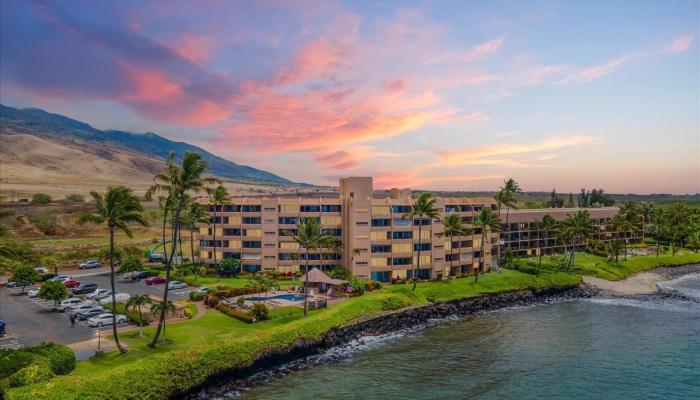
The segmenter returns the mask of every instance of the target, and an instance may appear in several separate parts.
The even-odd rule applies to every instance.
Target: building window
[[[239,259],[241,258],[241,254],[237,252],[224,252],[223,255],[224,258],[230,258]]]
[[[321,211],[324,212],[341,212],[341,205],[322,205],[321,207]]]
[[[242,207],[242,211],[245,212],[260,212],[261,210],[261,206],[259,205],[243,205]]]
[[[261,241],[243,241],[242,243],[242,247],[245,248],[261,248]]]
[[[389,245],[372,245],[371,248],[371,252],[374,253],[387,253],[391,252],[391,246]]]
[[[279,224],[281,224],[296,225],[298,222],[298,218],[296,217],[279,217],[278,222],[279,220]]]
[[[239,205],[224,205],[223,208],[223,212],[240,212],[241,210],[241,206]]]
[[[376,281],[385,282],[389,282],[391,278],[391,272],[389,271],[385,271],[381,272],[372,272],[371,275],[371,279]]]
[[[372,207],[371,205],[372,214],[382,215],[385,214],[390,214],[390,210],[389,206],[381,205],[373,205]]]
[[[427,251],[431,250],[431,243],[423,243],[419,244],[418,243],[414,244],[414,251]]]
[[[243,217],[243,224],[261,224],[261,218],[259,217]]]
[[[334,229],[322,228],[321,231],[323,233],[328,233],[334,236],[339,237],[340,237],[342,232],[341,229],[338,228]]]
[[[318,205],[301,205],[300,208],[300,212],[320,212],[320,206]]]
[[[298,229],[280,229],[279,234],[279,236],[286,237],[294,236],[297,235],[298,231]]]
[[[413,260],[412,257],[395,257],[391,259],[391,265],[411,265]]]
[[[240,236],[241,234],[241,230],[237,228],[224,228],[223,231],[223,235],[226,236]]]
[[[412,226],[411,225],[411,219],[395,218],[393,220],[393,226],[402,227]]]
[[[372,231],[371,234],[371,239],[374,240],[388,240],[390,237],[391,232],[387,231]],[[364,236],[365,240],[368,237]]]
[[[391,220],[387,219],[372,219],[371,222],[371,226],[376,227],[392,226],[391,225]]]
[[[392,238],[395,239],[412,239],[412,232],[410,231],[399,231],[397,232],[392,232]]]
[[[419,269],[417,274],[417,278],[420,279],[429,279],[431,275],[431,269]],[[413,278],[413,275],[414,271],[412,270],[408,270],[407,273],[407,277],[409,278]]]
[[[368,222],[366,221],[358,221],[357,220],[356,225],[360,226],[364,226],[368,225]]]
[[[459,206],[455,205],[446,205],[445,208],[445,212],[448,213],[452,213],[459,212]]]
[[[408,213],[410,210],[410,206],[406,205],[395,205],[391,206],[391,212],[394,213]]]
[[[417,219],[413,221],[414,225],[416,226],[423,225],[421,226],[431,225],[432,222],[431,219]]]

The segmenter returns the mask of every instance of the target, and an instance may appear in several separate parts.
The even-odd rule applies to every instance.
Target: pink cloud
[[[562,84],[579,85],[584,84],[611,73],[617,70],[634,58],[633,56],[622,56],[610,60],[602,64],[596,65],[578,70],[564,76],[557,84]]]
[[[173,42],[172,47],[179,55],[195,64],[202,64],[206,62],[211,58],[215,42],[213,38],[209,36],[194,35],[188,34],[177,37]]]
[[[692,45],[694,41],[694,37],[687,35],[681,35],[674,37],[670,44],[666,47],[665,52],[670,53],[680,53],[688,51]]]

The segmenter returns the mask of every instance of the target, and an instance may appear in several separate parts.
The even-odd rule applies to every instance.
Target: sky
[[[342,176],[373,176],[376,188],[405,187],[438,190],[494,190],[511,176],[526,190],[572,192],[594,187],[617,193],[700,193],[700,58],[698,50],[700,4],[697,0],[651,1],[303,1],[281,0],[245,1],[43,1],[3,0],[0,4],[0,102],[14,107],[36,107],[84,121],[98,128],[148,132],[195,144],[233,161],[263,169],[295,181],[334,185]]]

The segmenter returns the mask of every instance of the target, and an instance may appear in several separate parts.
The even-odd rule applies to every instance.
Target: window
[[[322,205],[321,207],[321,211],[324,212],[341,212],[341,205]]]
[[[259,205],[243,205],[242,207],[242,211],[245,212],[260,212],[261,210],[261,206]]]
[[[403,227],[410,226],[411,226],[411,221],[410,219],[394,218],[393,221],[393,226]]]
[[[400,231],[398,232],[392,232],[392,238],[395,239],[412,239],[413,236],[411,231]]]
[[[243,241],[242,243],[242,247],[245,248],[261,248],[261,241]]]
[[[323,228],[321,229],[322,233],[328,233],[334,236],[339,237],[341,236],[341,229],[337,228],[335,229],[331,229]]]
[[[261,265],[243,265],[242,267],[244,271],[252,273],[259,272],[261,269]]]
[[[374,240],[388,240],[390,236],[391,232],[385,231],[375,231],[371,232],[371,239]]]
[[[320,212],[320,206],[318,205],[301,205],[300,208],[300,212]]]
[[[421,226],[431,225],[432,222],[431,219],[417,219],[413,221],[415,226],[416,226],[423,225]]]
[[[264,234],[267,235],[277,235],[277,232],[273,231],[265,231]]]
[[[282,249],[298,249],[299,247],[298,243],[294,242],[280,242],[279,244],[279,248]]]
[[[257,253],[243,253],[241,257],[244,260],[261,260],[262,257],[261,254]]]
[[[430,230],[424,229],[422,229],[420,235],[421,233],[421,239],[424,240],[430,240],[431,238],[431,234]],[[418,238],[418,231],[416,228],[414,231],[414,237]]]
[[[414,244],[414,251],[427,251],[431,250],[431,243],[425,243],[417,244],[418,243]]]
[[[264,259],[267,260],[273,260],[277,258],[274,255],[270,256],[266,256],[268,255],[264,256]]]
[[[279,212],[286,213],[295,213],[299,212],[299,206],[295,204],[283,204],[279,205]]]
[[[429,265],[431,261],[431,256],[429,255],[421,255],[420,258],[420,263],[418,261],[418,257],[416,256],[413,257],[413,260],[416,265],[418,265],[418,263],[421,265]]]
[[[371,222],[371,226],[376,227],[391,226],[391,220],[387,219],[372,219]]]
[[[259,217],[243,217],[243,224],[261,224],[261,218]]]
[[[223,235],[226,236],[240,236],[241,234],[241,230],[237,228],[224,228],[223,231]]]
[[[265,207],[264,210],[267,211],[276,211],[276,208],[272,207]]]
[[[261,235],[261,230],[259,229],[244,229],[243,232],[243,236],[248,237],[260,237]]]
[[[429,279],[431,275],[431,269],[419,269],[417,274],[417,278],[420,279]],[[409,278],[413,278],[413,270],[408,270],[407,273],[407,277]]]
[[[239,259],[241,258],[241,254],[238,252],[223,252],[223,257],[226,258],[230,258]]]
[[[445,212],[448,213],[452,213],[459,212],[459,206],[455,205],[446,205],[445,208]]]
[[[478,210],[469,205],[460,205],[460,211],[464,212],[475,211],[479,211],[480,210],[480,206]]]
[[[364,226],[368,225],[368,222],[366,221],[358,221],[357,220],[356,225],[360,226]]]
[[[241,219],[240,215],[229,216],[229,224],[234,225],[240,225],[241,223]]]
[[[374,253],[386,253],[391,252],[391,246],[389,245],[372,245],[371,248],[371,252]]]
[[[391,259],[391,264],[394,265],[408,265],[412,264],[412,258],[410,257],[396,257]]]
[[[298,218],[296,217],[279,217],[278,222],[280,223],[278,224],[283,224],[296,225],[298,222]]]
[[[239,240],[232,240],[234,241],[229,241],[229,245],[227,246],[228,248],[239,249],[241,248],[241,241]]]
[[[371,257],[372,266],[374,267],[378,267],[387,266],[388,264],[388,258],[380,257],[373,257],[372,259]]]
[[[389,206],[378,205],[374,205],[370,208],[372,209],[372,214],[390,214],[390,210]]]
[[[391,278],[391,272],[389,271],[385,271],[381,272],[372,272],[371,275],[371,279],[376,281],[385,282],[389,282]]]
[[[223,208],[223,212],[240,212],[241,210],[241,206],[239,205],[224,205]]]
[[[340,225],[341,223],[341,217],[339,216],[333,216],[325,215],[321,217],[321,224],[324,225]]]
[[[229,223],[229,219],[228,217],[224,217],[219,216],[215,217],[211,217],[210,220],[211,223],[222,224],[227,224]]]
[[[296,235],[298,233],[298,229],[280,229],[279,234],[279,236],[286,237],[288,237]]]
[[[392,247],[392,251],[396,253],[405,252],[403,253],[411,252],[411,244],[407,243],[402,243],[404,244],[393,244]]]
[[[408,213],[410,210],[410,206],[406,205],[395,205],[391,206],[391,212],[394,213]]]

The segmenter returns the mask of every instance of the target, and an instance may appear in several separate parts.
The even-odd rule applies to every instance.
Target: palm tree
[[[217,282],[219,282],[220,278],[217,261],[216,252],[217,243],[216,242],[217,209],[223,204],[228,203],[229,195],[226,189],[221,184],[214,189],[209,191],[210,200],[214,207],[214,213],[212,221],[213,225],[212,234],[213,232],[213,241],[214,249],[213,256],[214,266],[217,271]]]
[[[320,221],[315,218],[305,218],[297,224],[297,234],[292,236],[293,240],[305,249],[305,276],[306,276],[304,285],[305,289],[304,298],[304,314],[306,317],[308,308],[307,303],[308,296],[307,292],[308,288],[309,270],[309,251],[316,250],[329,238],[333,236],[326,232],[322,232]]]
[[[191,201],[186,209],[182,218],[184,222],[190,229],[190,242],[192,262],[194,264],[195,259],[194,246],[194,236],[199,224],[208,224],[211,222],[211,218],[202,205],[196,202]],[[195,281],[197,278],[197,268],[194,269]]]
[[[504,186],[499,189],[503,193],[499,195],[507,208],[506,219],[506,225],[507,229],[506,234],[506,240],[510,240],[509,236],[511,231],[509,223],[509,214],[510,208],[514,207],[517,203],[517,199],[516,194],[520,193],[521,189],[518,183],[514,179],[510,178],[506,181],[504,181]],[[499,217],[500,220],[500,214]]]
[[[444,236],[449,238],[450,242],[450,251],[451,255],[450,266],[450,272],[453,270],[453,265],[454,257],[452,253],[452,238],[455,236],[462,236],[468,234],[468,230],[464,225],[460,215],[458,214],[451,214],[444,218],[444,225],[443,232],[440,233],[439,236]],[[460,252],[461,244],[458,248],[457,257],[460,258]]]
[[[431,220],[439,220],[440,212],[436,206],[436,200],[431,194],[426,192],[427,193],[421,193],[411,206],[408,212],[401,218],[410,220],[412,226],[415,220],[419,220],[418,239],[418,256],[416,266],[413,275],[413,286],[412,290],[415,291],[417,284],[417,277],[420,266],[422,246],[422,219],[428,218]]]
[[[629,244],[629,237],[632,231],[636,226],[631,219],[634,218],[632,214],[625,214],[619,213],[614,217],[612,221],[614,226],[615,226],[619,236],[622,235],[624,240],[623,243],[624,258],[627,262],[627,248]]]
[[[490,232],[500,232],[502,225],[501,221],[490,207],[484,207],[474,219],[473,224],[475,230],[479,230],[481,233],[481,238],[480,251],[479,264],[475,270],[475,282],[478,282],[479,271],[483,265],[484,259],[484,246]]]
[[[556,222],[549,214],[544,215],[542,219],[536,222],[540,246],[539,251],[539,258],[537,272],[537,276],[539,273],[541,268],[543,251],[542,247],[543,239],[546,245],[547,238],[550,232],[554,231],[556,226]]]
[[[170,299],[166,301],[156,302],[152,304],[150,310],[151,314],[155,315],[159,314],[162,316],[169,312],[173,313],[177,310],[174,304]],[[163,337],[162,342],[166,342],[166,335],[165,324],[163,324],[162,329],[162,335]],[[156,334],[152,340],[157,341],[161,330],[157,328]],[[160,323],[158,327],[160,328]]]
[[[493,195],[493,199],[497,202],[497,215],[500,220],[501,218],[501,213],[502,207],[508,203],[508,196],[504,189],[501,189]],[[497,248],[497,265],[500,265],[501,249],[500,239]]]
[[[691,214],[686,204],[679,202],[667,209],[663,216],[663,222],[665,229],[669,234],[671,236],[670,241],[672,255],[675,255],[676,248],[676,244],[683,229],[691,224],[692,220]]]
[[[640,210],[642,221],[642,243],[646,242],[645,241],[646,233],[646,227],[647,223],[651,221],[652,218],[655,211],[655,207],[653,203],[642,203]]]
[[[197,193],[205,189],[206,184],[220,183],[217,179],[202,177],[208,167],[208,163],[202,160],[199,154],[185,151],[181,165],[177,165],[172,154],[168,157],[168,162],[166,171],[155,176],[155,182],[147,192],[146,198],[151,198],[154,193],[161,193],[166,194],[172,207],[171,214],[173,227],[178,226],[182,210],[187,205],[188,194],[192,192]],[[168,286],[172,264],[176,249],[175,245],[177,232],[173,229],[172,245],[170,255],[166,255],[166,283],[164,289],[163,302],[167,304],[169,291]],[[165,324],[165,308],[161,306],[159,322],[154,337],[148,346],[152,348],[156,345],[161,330]]]
[[[151,298],[147,295],[144,294],[140,295],[135,295],[129,298],[126,304],[127,311],[130,308],[135,311],[138,311],[139,317],[139,326],[140,328],[139,337],[144,337],[143,326],[143,322],[142,311],[141,307],[152,303]]]
[[[609,259],[612,263],[613,259],[616,264],[617,264],[619,255],[622,250],[623,246],[623,242],[620,240],[616,238],[617,239],[610,240],[607,244],[607,250],[609,255]]]
[[[112,324],[115,343],[122,354],[128,351],[122,347],[118,337],[116,325],[116,311],[114,255],[115,251],[114,234],[117,229],[124,232],[130,239],[133,235],[128,223],[135,223],[143,225],[147,225],[146,219],[143,213],[143,208],[140,203],[139,198],[133,195],[131,189],[123,186],[118,186],[114,187],[110,186],[105,194],[93,191],[90,193],[94,200],[97,208],[95,212],[81,214],[76,222],[81,225],[85,223],[106,224],[109,230],[109,246],[110,280],[112,295],[112,303],[113,319]]]
[[[577,212],[567,215],[567,217],[563,224],[563,230],[571,237],[572,253],[571,261],[567,269],[567,271],[575,264],[576,246],[578,244],[589,237],[593,232],[593,223],[588,210],[578,210]]]

